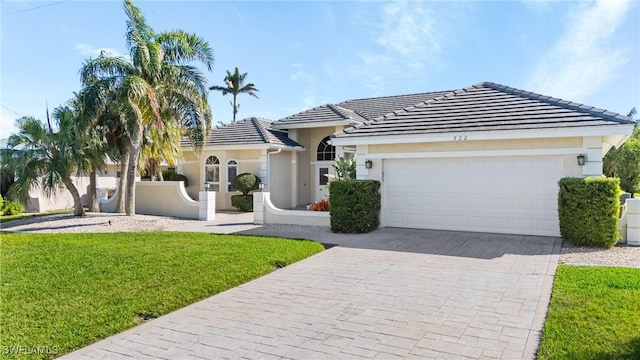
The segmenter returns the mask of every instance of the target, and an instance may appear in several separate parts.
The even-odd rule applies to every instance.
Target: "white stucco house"
[[[217,209],[231,209],[229,181],[238,173],[249,172],[258,175],[265,184],[274,205],[287,210],[326,197],[327,174],[332,172],[332,164],[337,156],[357,156],[357,178],[381,180],[382,205],[380,226],[559,236],[557,205],[558,179],[569,176],[579,177],[602,175],[602,158],[612,146],[619,146],[632,132],[634,122],[625,116],[588,106],[492,83],[486,82],[458,90],[351,100],[336,104],[327,104],[271,122],[257,118],[250,118],[214,130],[200,153],[195,153],[186,140],[184,144],[184,162],[177,170],[189,178],[188,194],[195,199],[206,188],[216,192]],[[586,162],[579,165],[578,157]]]

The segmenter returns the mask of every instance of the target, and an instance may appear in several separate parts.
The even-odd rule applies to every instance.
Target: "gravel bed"
[[[574,246],[565,241],[561,249],[561,253],[559,263],[564,264],[582,265],[615,266],[640,268],[640,247],[634,247],[623,245],[614,246],[610,249],[606,249]]]
[[[63,214],[47,216],[34,217],[0,224],[1,230],[21,232],[55,233],[59,232],[63,233],[114,232],[160,231],[170,227],[178,226],[192,222],[198,222],[198,220],[194,220],[166,217],[146,215],[137,215],[133,217],[126,216],[125,214],[111,213],[88,213],[83,217],[77,217],[70,214]]]

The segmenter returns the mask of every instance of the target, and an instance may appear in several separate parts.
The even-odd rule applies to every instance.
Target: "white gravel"
[[[55,233],[119,232],[158,231],[192,222],[198,222],[198,220],[194,220],[145,215],[135,215],[135,217],[126,216],[125,214],[109,213],[87,213],[86,217],[77,217],[70,214],[65,214],[36,217],[0,224],[3,230],[22,232]]]
[[[640,268],[640,247],[634,247],[623,245],[615,246],[610,249],[606,249],[585,247],[579,247],[572,245],[565,241],[561,249],[561,253],[559,263],[563,264],[586,265],[613,266]]]
[[[8,231],[50,233],[123,232],[146,231],[160,231],[185,225],[192,225],[197,226],[203,222],[196,220],[146,215],[137,215],[133,217],[129,217],[123,214],[105,213],[88,213],[85,217],[80,218],[69,214],[64,214],[29,218],[21,220],[0,224],[0,229]],[[577,247],[570,244],[565,241],[562,246],[559,262],[563,264],[610,266],[619,266],[640,268],[640,247],[618,246],[608,249]],[[312,227],[291,225],[264,225],[264,229],[273,230],[300,232],[330,233],[330,228],[317,226]],[[216,224],[235,220],[234,214],[216,213]]]

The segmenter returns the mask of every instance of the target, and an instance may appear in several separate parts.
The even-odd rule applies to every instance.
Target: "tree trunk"
[[[127,183],[126,188],[127,190],[125,208],[126,214],[129,216],[135,216],[135,194],[136,174],[136,170],[139,157],[141,150],[142,141],[137,141],[130,144],[131,148],[129,159],[128,169],[127,176]]]
[[[77,216],[85,216],[84,208],[83,208],[81,200],[80,195],[76,187],[71,180],[72,179],[66,179],[65,178],[64,183],[67,189],[71,194],[74,201],[74,215]]]
[[[130,149],[127,144],[124,151],[121,155],[120,178],[118,189],[118,196],[116,206],[116,213],[124,213],[125,211],[126,189],[128,169]]]
[[[97,183],[96,179],[97,173],[96,169],[92,166],[89,177],[90,177],[89,190],[88,197],[89,195],[89,201],[88,212],[94,212],[99,213],[100,211],[99,204],[97,196]]]
[[[236,115],[238,110],[237,106],[237,102],[236,101],[237,96],[236,94],[232,94],[234,95],[233,100],[233,121],[231,122],[235,123],[236,121]]]

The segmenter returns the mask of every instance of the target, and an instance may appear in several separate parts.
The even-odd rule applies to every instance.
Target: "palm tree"
[[[23,203],[28,199],[30,189],[35,186],[43,189],[46,196],[55,195],[63,185],[71,193],[74,203],[74,215],[83,217],[84,211],[78,190],[71,178],[82,168],[86,166],[83,149],[79,144],[83,141],[77,141],[82,135],[78,133],[76,126],[76,115],[69,106],[56,108],[53,113],[53,117],[56,121],[57,132],[55,132],[48,115],[47,124],[33,117],[22,117],[16,121],[16,126],[19,130],[17,134],[11,135],[8,140],[8,148],[2,150],[3,167],[13,169],[15,176],[15,181],[9,190],[9,196]]]
[[[229,94],[233,94],[233,101],[231,104],[233,108],[233,124],[236,120],[236,115],[240,106],[237,102],[237,94],[246,93],[258,99],[258,96],[254,93],[258,91],[253,83],[243,84],[248,73],[241,74],[236,66],[234,74],[227,70],[227,74],[224,79],[226,86],[223,87],[219,86],[211,86],[209,90],[221,91],[223,96]]]
[[[211,126],[211,112],[208,106],[206,80],[200,70],[186,63],[194,61],[201,61],[211,71],[213,62],[213,53],[207,42],[194,34],[178,30],[156,34],[147,24],[145,18],[131,0],[124,0],[124,8],[127,19],[126,43],[131,60],[111,56],[103,53],[97,58],[86,62],[81,70],[81,79],[84,85],[99,82],[108,82],[113,89],[111,109],[118,119],[122,119],[126,142],[125,146],[128,153],[128,165],[126,175],[126,201],[125,208],[127,215],[135,215],[135,176],[144,140],[152,132],[164,133],[164,129],[170,129],[178,124],[186,129],[185,133],[190,137],[194,147],[200,150]],[[172,138],[170,143],[177,144],[180,138]]]

